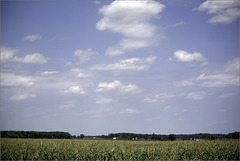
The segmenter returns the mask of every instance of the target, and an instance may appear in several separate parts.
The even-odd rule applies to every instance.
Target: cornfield
[[[1,160],[239,160],[239,140],[219,140],[187,141],[131,141],[109,140],[88,140],[66,139],[13,139],[1,138]]]

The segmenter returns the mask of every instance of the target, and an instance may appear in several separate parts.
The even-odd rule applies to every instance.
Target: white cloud
[[[181,50],[177,50],[179,51],[175,51],[173,57],[174,58],[170,58],[168,59],[172,61],[174,60],[182,62],[186,62],[187,63],[196,61],[205,62],[203,65],[206,65],[207,61],[206,57],[205,59],[204,56],[200,53],[199,52],[189,53],[188,52]]]
[[[98,55],[98,52],[95,51],[90,48],[89,48],[85,50],[79,50],[81,49],[75,50],[74,55],[79,59],[79,63],[83,63],[91,59],[91,57],[95,56],[93,55]]]
[[[41,36],[37,35],[30,35],[23,37],[24,42],[25,41],[29,41],[32,42],[36,40],[40,40],[41,38]]]
[[[25,57],[19,57],[13,56],[16,54],[17,50],[6,47],[1,47],[1,62],[15,62],[26,63],[39,64],[43,64],[47,63],[48,59],[42,54],[38,53],[29,54],[24,56]]]
[[[146,47],[152,44],[151,39],[157,35],[157,27],[148,22],[153,18],[157,18],[158,14],[162,11],[165,6],[158,2],[152,1],[115,1],[101,8],[99,11],[104,17],[98,21],[96,25],[97,29],[102,31],[107,30],[115,33],[119,33],[123,35],[124,39],[120,41],[117,45],[107,48],[106,54],[112,56],[124,54],[126,50],[134,50],[139,48]]]
[[[65,63],[64,67],[68,67],[69,66],[73,64],[71,63],[73,62],[69,61]]]
[[[239,74],[240,67],[239,69],[240,59],[238,58],[234,58],[234,59],[227,62],[225,69],[226,72],[238,72]]]
[[[176,86],[189,86],[194,84],[194,83],[193,79],[189,79],[185,80],[175,81],[173,84]]]
[[[140,102],[147,103],[153,103],[158,102],[158,99],[154,98],[151,98],[147,97],[149,98],[145,98]]]
[[[15,55],[16,51],[17,50],[6,47],[1,46],[1,62],[5,62],[10,61],[13,57]]]
[[[219,96],[219,97],[224,99],[227,98],[231,97],[237,94],[233,92],[231,93],[223,93],[220,95]]]
[[[199,80],[200,85],[206,87],[219,87],[230,86],[237,85],[238,87],[239,83],[239,75],[223,74],[214,74],[210,75],[203,74],[199,75],[196,79],[198,82]]]
[[[16,75],[12,73],[1,73],[1,86],[12,87],[19,87],[30,86],[34,85],[34,81],[33,77],[30,76]]]
[[[72,94],[70,93],[75,94],[81,94],[81,95],[85,94],[85,92],[81,87],[77,86],[72,86],[63,92],[67,93],[65,94]]]
[[[115,80],[115,81],[107,83],[108,82],[105,82],[99,83],[98,88],[97,86],[96,92],[112,91],[115,90],[125,93],[134,93],[138,91],[139,89],[139,87],[135,85],[131,84],[124,86],[126,85],[124,85],[119,81]]]
[[[204,99],[207,94],[203,91],[201,92],[192,92],[187,94],[185,98],[190,99],[196,100],[200,100]]]
[[[45,58],[43,54],[38,53],[35,53],[27,55],[26,56],[21,58],[17,57],[15,57],[14,56],[13,61],[18,62],[24,63],[39,64],[43,64],[47,63],[48,59],[46,57]]]
[[[76,68],[70,70],[71,75],[74,75],[72,76],[78,78],[82,79],[92,77],[92,73],[91,73],[88,71],[82,69]]]
[[[75,105],[73,102],[69,102],[69,103],[64,104],[60,106],[59,107],[60,110],[67,110],[76,106]]]
[[[174,94],[160,93],[161,94],[157,94],[155,97],[159,99],[167,99],[175,97],[175,95]]]
[[[24,100],[29,98],[33,98],[37,96],[35,94],[31,94],[25,93],[27,94],[21,94],[12,96],[10,99],[10,100],[19,101]]]
[[[141,112],[138,110],[130,108],[127,108],[123,110],[119,113],[124,114],[135,114]]]
[[[174,24],[173,27],[182,26],[182,25],[186,25],[186,22],[182,21],[179,22]]]
[[[155,95],[151,97],[147,97],[142,100],[141,101],[141,102],[146,103],[154,103],[159,101],[160,100],[168,99],[173,98],[176,96],[174,94],[162,93],[158,93],[160,94],[155,94]]]
[[[119,43],[114,46],[108,47],[106,51],[106,55],[111,56],[115,56],[125,54],[125,51],[130,51],[149,46],[151,44],[149,40],[129,39],[124,39],[119,42]]]
[[[52,75],[58,73],[57,71],[45,71],[40,73],[44,76]]]
[[[198,7],[193,10],[205,11],[209,14],[213,14],[213,16],[207,21],[210,23],[219,23],[228,24],[235,21],[239,18],[240,14],[240,1],[238,0],[227,0],[229,1],[223,0],[208,0],[204,2]]]
[[[112,70],[116,71],[123,70],[127,70],[140,71],[149,69],[150,65],[154,63],[154,61],[158,58],[155,56],[149,56],[151,57],[143,58],[133,58],[121,60],[118,62],[113,64],[103,65],[96,65],[91,68],[91,69],[96,70]]]
[[[104,98],[100,98],[96,100],[96,104],[107,104],[112,102],[112,99],[111,98],[103,97]]]

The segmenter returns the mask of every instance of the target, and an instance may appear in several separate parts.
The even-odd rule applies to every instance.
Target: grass
[[[239,160],[239,140],[215,140],[211,141],[207,140],[199,141],[131,141],[109,140],[87,140],[65,139],[15,139],[1,138],[1,160]]]

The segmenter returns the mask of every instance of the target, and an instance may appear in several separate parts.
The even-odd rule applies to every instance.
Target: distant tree
[[[172,141],[176,139],[176,138],[174,134],[171,134],[167,137],[170,138],[168,139]]]
[[[80,139],[82,139],[86,136],[83,134],[82,134],[80,135]]]
[[[211,134],[210,133],[209,139],[211,140],[215,140],[215,135]]]

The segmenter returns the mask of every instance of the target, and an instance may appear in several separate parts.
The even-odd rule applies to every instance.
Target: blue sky
[[[1,130],[67,131],[73,134],[98,135],[118,132],[151,133],[165,134],[196,133],[204,132],[213,133],[227,133],[240,130],[239,75],[239,1],[222,1],[208,0],[206,1],[34,1],[1,1],[1,82],[0,125]]]

